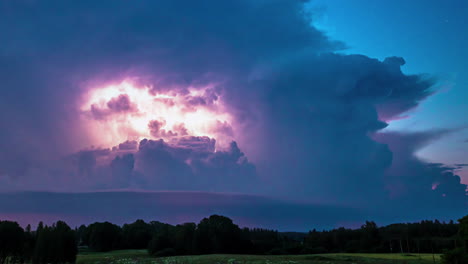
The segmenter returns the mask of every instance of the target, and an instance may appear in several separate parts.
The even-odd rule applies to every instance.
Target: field
[[[433,256],[429,254],[343,254],[296,255],[273,256],[257,255],[228,255],[222,254],[191,256],[180,256],[174,257],[156,258],[148,256],[146,250],[123,250],[104,253],[82,253],[77,256],[77,264],[100,264],[107,263],[122,264],[145,263],[152,264],[311,264],[315,263],[320,264],[434,264]],[[435,254],[435,263],[440,264],[440,256]]]

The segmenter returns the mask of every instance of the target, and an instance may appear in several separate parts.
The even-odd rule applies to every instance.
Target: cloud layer
[[[40,220],[50,223],[61,219],[73,226],[111,219],[115,223],[120,224],[132,222],[139,218],[148,221],[156,220],[175,224],[189,222],[198,222],[203,218],[212,214],[222,214],[231,217],[234,221],[242,226],[271,228],[286,231],[307,231],[313,228],[332,228],[340,225],[353,226],[358,225],[364,221],[365,211],[333,205],[320,205],[308,203],[301,203],[250,195],[228,194],[200,192],[97,192],[73,194],[67,193],[33,192],[25,192],[21,193],[0,193],[0,218],[18,220],[24,225],[30,224],[34,227]],[[341,217],[344,213],[345,217]]]

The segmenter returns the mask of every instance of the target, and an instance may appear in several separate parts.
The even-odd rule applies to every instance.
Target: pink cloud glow
[[[85,96],[80,108],[82,115],[82,122],[91,136],[93,145],[103,147],[111,147],[126,141],[138,141],[145,138],[162,139],[169,141],[175,141],[184,136],[205,136],[216,139],[218,147],[225,146],[234,139],[231,127],[234,118],[227,111],[221,96],[216,93],[211,86],[199,87],[188,87],[185,92],[155,92],[150,86],[139,86],[129,81],[119,83],[91,89]],[[223,124],[223,129],[219,129],[219,124]]]

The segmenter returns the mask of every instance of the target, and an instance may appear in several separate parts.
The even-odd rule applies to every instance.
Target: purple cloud
[[[111,98],[107,103],[105,107],[100,106],[96,104],[92,104],[90,110],[91,114],[95,119],[99,120],[107,118],[109,115],[122,113],[133,112],[137,111],[136,107],[130,100],[129,96],[126,94],[120,94],[119,96]]]
[[[404,207],[416,207],[429,209],[435,207],[439,208],[450,207],[462,211],[468,207],[467,185],[461,183],[459,176],[455,175],[455,168],[441,164],[436,164],[424,162],[415,155],[416,151],[450,131],[434,131],[432,132],[423,132],[406,134],[400,133],[383,133],[375,135],[377,140],[388,144],[394,155],[393,161],[391,167],[386,171],[385,176],[386,187],[391,197],[396,201],[407,201],[400,205]],[[423,205],[418,202],[423,199],[428,202]]]
[[[107,102],[107,107],[111,110],[117,112],[125,112],[133,110],[134,107],[130,101],[129,96],[125,94],[122,94],[117,97],[113,98]]]

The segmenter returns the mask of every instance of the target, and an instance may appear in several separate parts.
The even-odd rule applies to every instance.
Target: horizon
[[[226,217],[232,220],[235,225],[242,229],[247,228],[251,230],[256,229],[270,230],[282,233],[295,233],[306,234],[314,230],[321,232],[336,230],[343,228],[350,230],[357,230],[362,229],[366,222],[374,222],[378,228],[383,228],[395,225],[419,224],[428,221],[443,224],[448,224],[452,223],[457,224],[459,219],[446,219],[441,221],[438,219],[425,219],[402,222],[378,223],[371,219],[364,219],[361,223],[357,222],[350,224],[341,224],[334,226],[328,226],[320,228],[312,225],[310,228],[302,230],[289,230],[287,229],[281,230],[272,226],[251,224],[242,225],[236,222],[235,218],[233,219],[227,215],[219,214],[214,213],[214,214],[203,216],[200,218],[192,218],[188,221],[184,220],[180,220],[165,222],[158,219],[152,219],[148,217],[139,218],[139,217],[130,218],[123,222],[122,221],[112,222],[105,220],[101,220],[97,219],[69,226],[73,229],[77,229],[81,226],[88,226],[92,224],[108,222],[122,227],[123,225],[132,224],[138,221],[143,221],[146,223],[157,222],[174,226],[192,223],[196,224],[212,216],[219,216]],[[18,219],[14,218],[10,219],[8,218],[2,218],[1,221],[10,221],[18,223],[23,228],[30,226],[32,231],[37,231],[37,227],[41,223],[47,226],[51,226],[60,221],[64,222],[68,225],[70,224],[66,220],[57,218],[55,219],[51,218],[44,221],[42,220],[35,223],[17,221]],[[23,191],[23,193],[48,194],[73,194],[71,193],[47,192],[35,192]],[[172,193],[189,193],[204,194],[201,192],[191,192],[175,191]],[[169,193],[165,191],[149,191],[149,193],[160,194],[161,193]],[[133,193],[134,191],[125,190],[120,193]],[[101,192],[89,192],[92,194]],[[84,193],[73,193],[78,195]],[[213,193],[203,193],[208,195]],[[146,191],[142,193],[148,193],[148,191]],[[234,196],[238,194],[230,194]],[[15,192],[10,193],[15,195]]]
[[[211,215],[222,215],[230,218],[242,228],[261,228],[283,232],[297,232],[304,233],[313,230],[332,230],[342,227],[353,230],[358,229],[367,221],[373,221],[380,227],[396,224],[418,223],[422,221],[438,221],[442,223],[455,222],[460,218],[456,215],[446,215],[442,218],[432,217],[420,220],[417,216],[409,217],[394,216],[391,221],[388,215],[379,215],[362,208],[344,207],[337,204],[328,204],[296,201],[255,195],[248,195],[236,193],[219,193],[195,191],[141,191],[117,190],[105,191],[92,192],[46,192],[28,191],[0,193],[0,206],[4,210],[0,215],[0,219],[18,222],[23,228],[30,224],[32,228],[40,222],[49,225],[58,221],[64,221],[73,228],[98,222],[110,222],[121,226],[138,220],[151,221],[157,221],[174,225],[186,223],[196,223]],[[108,208],[117,201],[119,205],[125,201],[129,203],[122,209],[116,211]],[[9,213],[9,210],[15,211],[19,210],[35,212],[30,214]],[[187,203],[179,202],[180,197],[192,199]],[[49,205],[46,210],[36,205],[41,203]],[[88,205],[90,200],[94,201],[93,206]],[[374,219],[366,216],[370,214],[374,214]],[[346,217],[336,217],[345,213]]]

